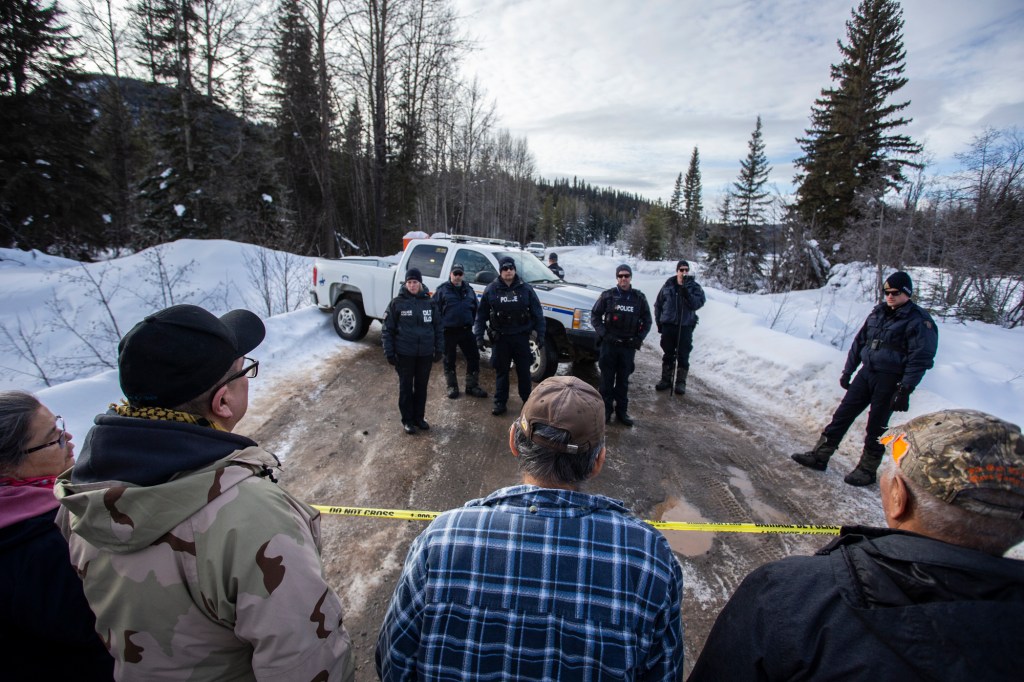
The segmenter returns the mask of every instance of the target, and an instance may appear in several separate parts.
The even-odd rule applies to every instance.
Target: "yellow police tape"
[[[836,535],[840,534],[840,526],[819,525],[783,524],[696,522],[670,522],[645,520],[649,525],[660,530],[770,534],[791,534]],[[429,521],[437,517],[441,512],[334,506],[312,505],[323,514],[384,518],[400,520]]]

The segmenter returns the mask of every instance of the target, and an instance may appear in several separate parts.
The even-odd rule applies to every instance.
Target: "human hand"
[[[905,412],[909,410],[909,397],[913,390],[912,388],[908,388],[901,383],[897,385],[897,388],[891,400],[891,407],[894,412]]]
[[[479,351],[483,352],[486,348],[483,338],[479,339],[477,339],[477,347]]]
[[[386,359],[388,363],[392,366],[397,367],[397,358],[396,356],[392,354],[393,355],[386,355]]]
[[[442,359],[443,355],[443,353],[439,351],[435,351],[433,355],[433,363],[437,363],[438,362]]]
[[[840,376],[839,383],[844,390],[848,390],[850,386],[850,375],[845,373]]]

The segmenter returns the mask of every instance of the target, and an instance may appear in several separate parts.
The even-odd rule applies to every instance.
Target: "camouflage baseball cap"
[[[894,458],[903,475],[943,501],[983,514],[1024,519],[1024,442],[1020,427],[979,411],[962,409],[941,411],[917,417],[902,425],[890,428],[880,440]]]

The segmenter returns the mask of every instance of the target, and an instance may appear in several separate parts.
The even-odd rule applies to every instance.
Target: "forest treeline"
[[[379,254],[396,250],[409,230],[439,231],[560,244],[621,241],[636,255],[651,259],[702,256],[707,277],[737,291],[773,291],[822,286],[832,263],[866,259],[883,271],[913,265],[936,266],[945,274],[934,299],[961,315],[1014,325],[1024,321],[1021,299],[1024,288],[1024,140],[1018,130],[982,130],[966,144],[958,174],[939,181],[927,175],[926,151],[905,133],[903,17],[897,0],[862,0],[853,8],[826,86],[812,104],[792,197],[773,194],[761,120],[758,116],[736,179],[717,206],[704,207],[698,144],[666,203],[572,179],[540,179],[527,141],[498,126],[496,106],[478,82],[461,79],[459,63],[472,47],[463,36],[451,0],[81,0],[71,14],[41,0],[7,0],[0,12],[0,243],[88,260],[186,237],[234,239],[297,253],[333,256],[359,249]]]
[[[635,195],[591,187],[583,180],[539,180],[526,140],[497,127],[495,110],[478,83],[459,80],[457,65],[467,48],[449,0],[384,0],[380,2],[285,0],[266,6],[241,0],[84,0],[74,16],[34,0],[12,0],[11,14],[0,14],[7,59],[0,61],[0,143],[0,214],[4,244],[87,258],[108,249],[136,249],[182,237],[236,239],[305,254],[335,255],[356,247],[378,253],[396,249],[407,230],[465,232],[526,242],[536,238],[564,244],[615,238],[621,226],[646,209],[649,202]],[[84,63],[101,67],[103,73],[83,73]]]

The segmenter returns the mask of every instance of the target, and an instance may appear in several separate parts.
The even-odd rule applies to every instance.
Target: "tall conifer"
[[[896,0],[862,0],[846,24],[847,42],[837,41],[844,61],[831,67],[832,87],[823,90],[812,108],[810,128],[806,130],[806,137],[797,139],[805,154],[794,162],[801,170],[794,179],[798,185],[796,208],[803,221],[814,227],[815,236],[826,245],[841,241],[849,221],[856,218],[855,196],[863,189],[898,185],[904,181],[903,170],[921,150],[921,146],[897,131],[911,121],[898,115],[911,102],[889,103],[890,99],[906,84],[902,10]]]

